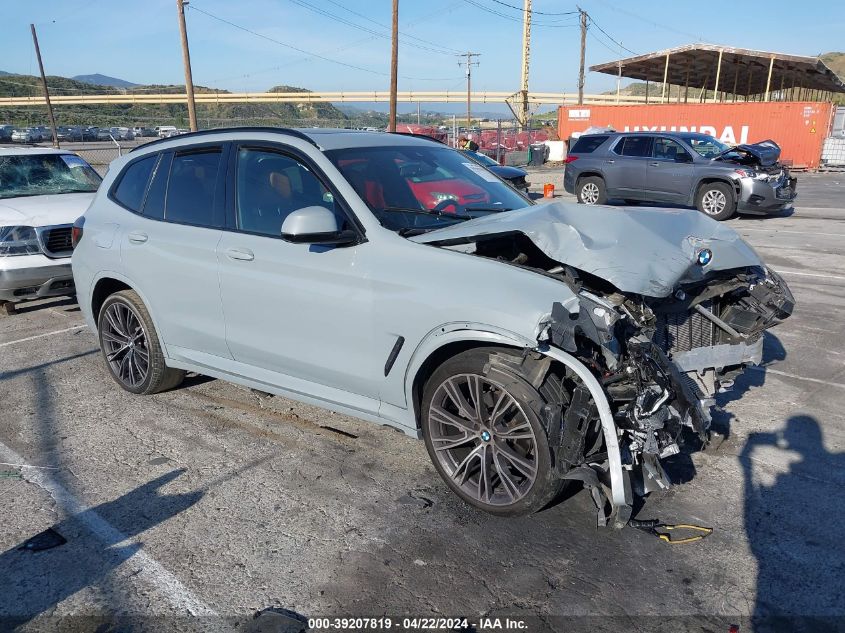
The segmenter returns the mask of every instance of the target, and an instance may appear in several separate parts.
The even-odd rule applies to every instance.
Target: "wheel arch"
[[[597,177],[601,179],[606,182],[603,173],[595,169],[589,169],[579,173],[575,181],[575,186],[577,187],[580,181],[585,178],[590,177]]]
[[[705,185],[713,183],[719,183],[727,185],[734,192],[734,204],[738,202],[741,190],[739,182],[726,177],[714,176],[705,176],[700,178],[695,187],[692,200],[695,203],[701,190]]]
[[[96,277],[92,284],[90,298],[88,303],[91,319],[91,325],[96,333],[100,309],[108,296],[122,290],[132,290],[137,294],[146,307],[160,340],[166,357],[166,343],[163,338],[163,333],[157,318],[153,311],[148,297],[136,286],[132,280],[119,273],[112,271],[104,271]]]

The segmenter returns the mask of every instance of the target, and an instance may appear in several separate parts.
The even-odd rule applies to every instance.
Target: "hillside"
[[[343,126],[348,124],[348,118],[330,103],[303,103],[272,104],[197,104],[197,116],[200,127],[218,127],[223,125],[322,126]],[[58,125],[96,125],[102,127],[115,125],[134,126],[174,125],[187,128],[187,106],[178,104],[167,105],[147,104],[99,104],[90,105],[54,106]],[[185,93],[184,85],[150,85],[139,88],[116,88],[112,86],[92,84],[59,76],[47,76],[47,82],[52,94],[124,94],[157,92],[164,93]],[[0,76],[0,96],[24,96],[41,94],[40,79],[34,76],[9,74]],[[19,125],[43,124],[47,117],[44,107],[0,108],[0,123]],[[305,89],[280,85],[269,89],[274,92],[310,92]],[[196,93],[227,93],[227,91],[195,86]]]
[[[81,82],[89,84],[109,86],[121,88],[132,88],[140,85],[121,79],[95,73],[96,74],[80,75],[75,76],[71,79]]]

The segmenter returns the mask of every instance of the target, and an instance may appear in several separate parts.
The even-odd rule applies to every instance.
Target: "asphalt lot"
[[[799,303],[793,317],[767,334],[763,369],[747,372],[722,402],[727,410],[717,416],[718,435],[706,450],[679,457],[672,471],[682,484],[649,498],[638,516],[712,526],[715,532],[703,542],[672,546],[634,528],[616,531],[595,528],[595,511],[585,492],[530,518],[500,520],[465,507],[437,477],[422,443],[386,428],[196,376],[172,392],[141,398],[119,390],[106,373],[93,336],[70,299],[25,304],[14,317],[0,317],[0,487],[0,630],[17,623],[25,630],[182,630],[190,613],[196,629],[301,630],[289,617],[258,612],[273,607],[309,617],[380,616],[466,616],[481,632],[480,616],[520,618],[531,631],[726,631],[733,622],[743,631],[845,631],[845,300],[845,174],[801,174],[796,212],[788,217],[731,219],[730,223],[786,278]],[[17,549],[28,539],[52,526],[68,542],[40,553]],[[750,622],[753,615],[802,616],[797,620]],[[541,188],[548,171],[530,177]]]

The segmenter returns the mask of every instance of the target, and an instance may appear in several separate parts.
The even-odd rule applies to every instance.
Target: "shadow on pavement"
[[[26,541],[0,554],[0,567],[3,579],[0,583],[0,629],[13,628],[51,610],[68,597],[85,588],[106,581],[114,583],[113,571],[142,548],[141,544],[122,542],[168,520],[196,503],[203,495],[202,491],[168,495],[160,492],[161,488],[181,475],[185,470],[173,470],[113,500],[71,516],[50,527],[67,539],[67,543],[42,551],[28,551]]]
[[[831,453],[825,449],[819,421],[812,416],[798,415],[789,418],[783,429],[776,432],[758,432],[750,434],[739,457],[744,478],[744,517],[749,546],[758,563],[757,592],[753,615],[755,633],[802,633],[845,630],[845,527],[841,497],[845,484],[845,453]]]

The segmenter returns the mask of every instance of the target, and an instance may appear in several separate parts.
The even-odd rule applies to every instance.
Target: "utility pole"
[[[184,6],[188,4],[188,0],[176,0],[183,57],[183,61],[185,77],[189,120],[189,125],[192,132],[198,130],[196,112],[191,66],[190,56],[185,18],[185,13]]]
[[[466,58],[466,62],[458,62],[459,66],[466,65],[467,95],[466,100],[467,112],[467,128],[471,127],[471,66],[479,66],[479,62],[472,61],[473,57],[477,57],[481,54],[472,52],[467,52],[458,56]]]
[[[584,78],[585,74],[585,61],[586,39],[588,25],[587,20],[588,16],[586,12],[579,7],[578,8],[580,15],[580,61],[578,87],[578,104],[583,105]]]
[[[396,132],[397,101],[398,79],[398,0],[392,0],[392,17],[391,40],[391,57],[390,80],[390,96],[389,111],[388,132]]]
[[[49,96],[48,88],[36,32],[34,24],[31,24],[31,31],[40,72],[41,79],[49,118],[51,126],[52,140],[52,144],[54,148],[59,148],[55,119]]]
[[[524,0],[523,11],[522,63],[521,70],[520,97],[519,122],[523,129],[528,126],[529,112],[528,94],[529,82],[530,48],[532,4],[532,0]]]

